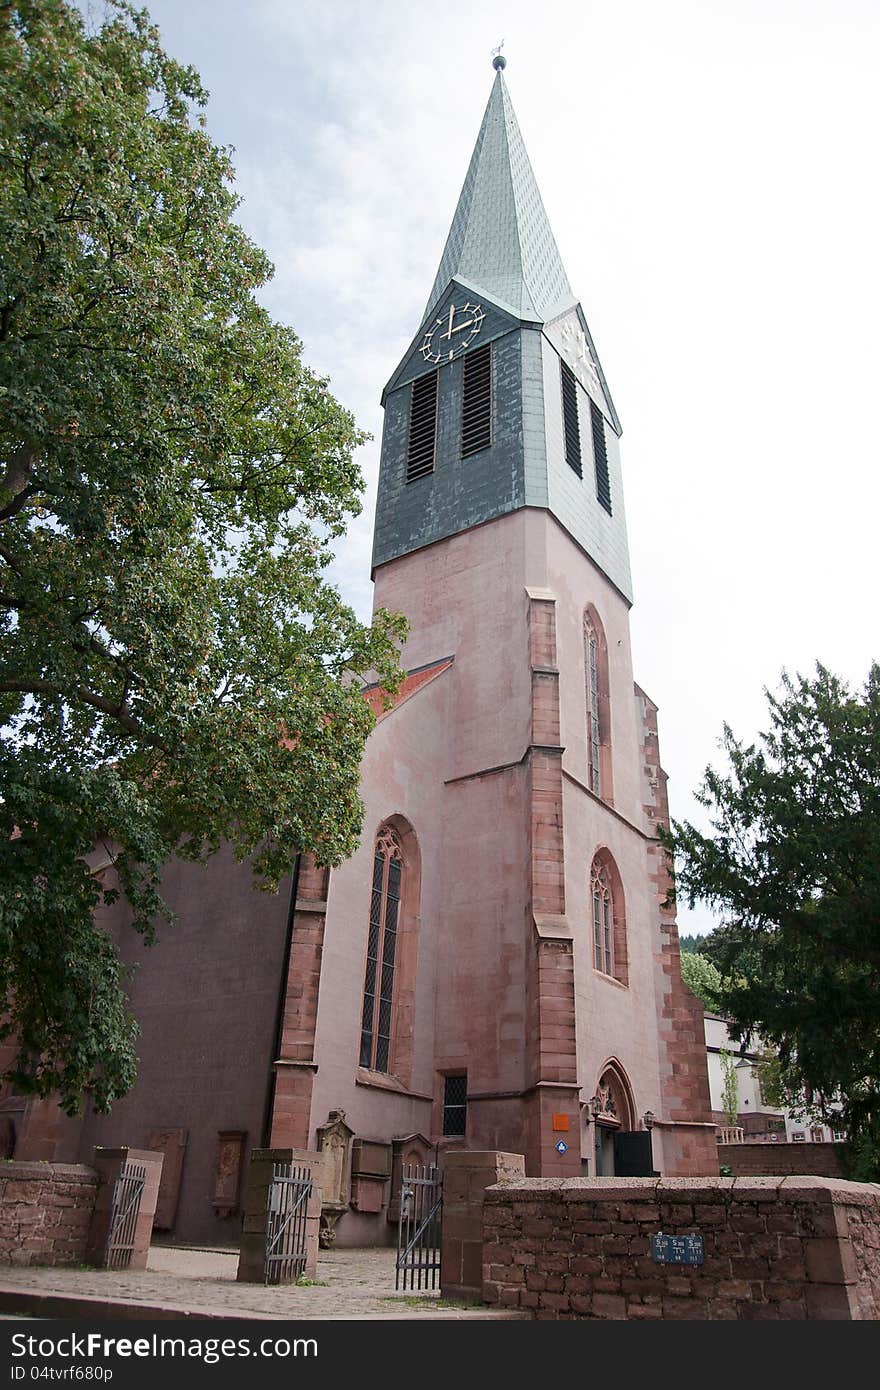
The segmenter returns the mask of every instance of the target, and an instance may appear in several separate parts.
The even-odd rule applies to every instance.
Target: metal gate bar
[[[403,1164],[402,1175],[395,1288],[426,1290],[437,1288],[440,1269],[440,1252],[442,1209],[442,1172],[433,1164],[428,1167]]]
[[[133,1254],[137,1219],[146,1178],[146,1166],[130,1162],[122,1166],[114,1186],[107,1244],[104,1262],[105,1267],[115,1269],[128,1268]]]
[[[264,1280],[267,1285],[291,1282],[304,1274],[307,1257],[307,1226],[308,1204],[312,1189],[311,1170],[306,1166],[296,1166],[289,1163],[275,1163],[273,1167],[272,1181],[268,1189],[266,1250]]]

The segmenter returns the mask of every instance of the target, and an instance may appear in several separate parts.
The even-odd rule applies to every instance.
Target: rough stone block
[[[858,1275],[856,1269],[852,1246],[849,1241],[841,1242],[831,1238],[822,1237],[804,1241],[804,1258],[808,1280],[817,1283],[839,1284],[857,1282]]]
[[[617,1320],[626,1318],[627,1310],[627,1300],[622,1296],[617,1294],[597,1292],[592,1296],[592,1315],[597,1318],[612,1319]]]

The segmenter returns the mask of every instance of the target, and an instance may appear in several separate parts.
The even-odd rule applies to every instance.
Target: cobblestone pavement
[[[301,1287],[293,1285],[270,1287],[236,1282],[238,1252],[153,1245],[146,1271],[129,1272],[80,1268],[0,1267],[0,1310],[24,1313],[30,1308],[39,1316],[122,1317],[130,1307],[131,1315],[236,1317],[286,1319],[413,1319],[510,1318],[510,1312],[442,1302],[436,1293],[394,1294],[394,1249],[337,1249],[319,1252],[316,1284]],[[47,1295],[78,1301],[81,1305],[63,1304],[53,1311]]]

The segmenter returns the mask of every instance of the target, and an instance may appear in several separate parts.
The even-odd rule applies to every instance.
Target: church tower
[[[373,555],[376,606],[404,612],[411,624],[403,661],[421,692],[405,729],[405,705],[385,716],[372,737],[364,772],[368,839],[378,832],[369,814],[400,831],[393,872],[415,877],[406,855],[418,854],[419,903],[394,902],[397,949],[412,954],[381,1000],[383,921],[371,922],[362,1023],[362,1068],[432,1096],[431,1136],[475,1148],[524,1152],[531,1175],[715,1171],[700,1007],[680,982],[675,921],[663,904],[668,882],[655,824],[666,820],[665,779],[658,762],[655,706],[633,682],[628,619],[632,598],[619,449],[620,424],[585,317],[568,281],[515,117],[499,56],[494,83],[423,320],[387,387]],[[387,892],[387,868],[373,878],[373,894]]]

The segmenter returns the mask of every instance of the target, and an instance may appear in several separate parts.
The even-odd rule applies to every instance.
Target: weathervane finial
[[[501,51],[505,41],[503,38],[501,42],[497,47],[492,50],[493,56],[493,68],[497,71],[502,70],[506,65],[506,60]]]

